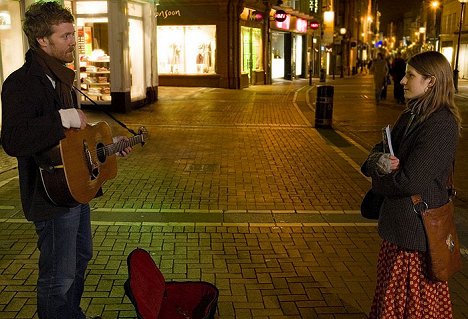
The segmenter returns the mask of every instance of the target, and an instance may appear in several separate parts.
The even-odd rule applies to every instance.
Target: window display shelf
[[[110,58],[106,57],[101,59],[86,59],[81,61],[81,70],[80,74],[81,82],[81,87],[86,91],[88,95],[94,97],[96,100],[96,102],[106,102],[111,100],[110,89],[110,78],[109,59]],[[85,103],[87,102],[84,98],[81,102]]]
[[[85,73],[92,74],[110,74],[110,71],[108,70],[106,71],[88,71]]]
[[[92,86],[94,85],[97,86],[108,86],[111,84],[108,82],[93,82],[85,81],[85,84]]]

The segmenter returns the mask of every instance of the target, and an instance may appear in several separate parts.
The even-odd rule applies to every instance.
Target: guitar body
[[[69,206],[80,203],[87,203],[93,199],[96,195],[105,181],[115,178],[117,174],[117,163],[116,156],[112,154],[111,156],[99,155],[98,149],[104,146],[112,143],[112,134],[109,125],[105,122],[100,122],[93,125],[88,125],[84,130],[76,129],[68,129],[65,134],[67,136],[61,140],[59,144],[48,152],[49,163],[48,169],[40,168],[41,176],[48,196],[55,204],[60,205]]]

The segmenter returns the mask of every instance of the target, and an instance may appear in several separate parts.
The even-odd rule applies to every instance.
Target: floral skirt
[[[391,243],[384,240],[381,246],[378,260],[377,271],[377,283],[369,319],[452,319],[452,306],[447,282],[437,282],[427,278],[427,269],[426,254],[422,252],[405,250]]]

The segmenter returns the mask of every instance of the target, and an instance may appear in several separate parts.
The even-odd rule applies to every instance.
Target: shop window
[[[284,33],[272,32],[272,40],[271,44],[272,48],[272,78],[283,78],[285,75],[285,45]]]
[[[294,50],[295,60],[295,67],[296,67],[295,71],[295,75],[299,76],[302,75],[302,71],[303,61],[302,57],[303,53],[303,39],[301,35],[297,35],[295,38],[295,46]]]
[[[143,7],[140,3],[132,2],[128,2],[129,26],[129,52],[130,60],[129,58],[131,81],[131,100],[137,100],[145,98],[146,94],[145,77],[145,71],[144,67],[145,63],[144,27],[143,18]]]
[[[98,102],[105,102],[110,103],[111,99],[110,90],[110,62],[108,36],[108,25],[107,18],[77,18],[77,42],[80,76],[81,89],[94,100]],[[82,102],[87,102],[83,95],[81,98]]]
[[[129,18],[129,43],[130,63],[131,85],[131,96],[132,100],[144,98],[146,93],[145,88],[144,52],[143,29],[143,20],[135,19]]]
[[[250,74],[253,71],[259,71],[263,70],[262,47],[262,42],[261,29],[257,28],[241,27],[242,47],[242,72]]]
[[[10,1],[6,4],[1,4],[0,0],[0,70],[0,84],[15,70],[19,68],[24,63],[23,46],[21,39],[22,31],[21,26],[20,3],[15,1]]]
[[[158,31],[157,35],[158,43],[158,74],[215,74],[216,34],[216,26],[212,25],[195,26],[158,26]]]

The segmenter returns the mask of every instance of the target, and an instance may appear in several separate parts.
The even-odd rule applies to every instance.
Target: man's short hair
[[[69,9],[65,8],[55,1],[45,2],[47,1],[39,1],[31,5],[25,13],[25,18],[23,22],[23,30],[27,36],[29,45],[32,49],[36,50],[40,48],[36,38],[48,37],[53,34],[52,26],[62,23],[74,23],[74,18]]]

